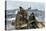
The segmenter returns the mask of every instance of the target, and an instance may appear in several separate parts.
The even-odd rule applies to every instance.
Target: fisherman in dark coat
[[[29,17],[29,20],[35,20],[35,16],[33,12],[32,13]]]
[[[20,9],[20,14],[23,16],[21,17],[23,21],[26,20],[27,20],[27,11],[25,10],[21,7],[19,7]]]
[[[30,22],[31,20],[32,28],[38,28],[36,24],[37,21],[36,20],[34,13],[32,11],[32,13],[29,17]]]
[[[27,11],[25,10],[21,7],[18,8],[20,8],[20,12],[19,10],[16,17],[16,28],[20,29],[23,28],[23,29],[25,28],[21,27],[22,25],[28,23],[27,16]]]

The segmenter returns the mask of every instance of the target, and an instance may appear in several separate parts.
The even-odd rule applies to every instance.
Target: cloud
[[[7,1],[7,10],[12,9],[16,9],[20,7],[18,6],[22,6],[23,8],[27,8],[32,7],[32,9],[39,9],[44,10],[44,3],[36,2],[28,2],[16,1]]]

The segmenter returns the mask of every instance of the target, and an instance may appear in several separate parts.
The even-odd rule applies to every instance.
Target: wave
[[[44,20],[39,17],[35,17],[37,21],[42,22],[44,22]]]
[[[10,21],[15,21],[16,18],[8,18],[5,20]]]

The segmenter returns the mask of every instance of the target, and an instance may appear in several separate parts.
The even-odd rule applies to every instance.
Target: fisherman
[[[34,13],[32,11],[32,13],[29,17],[30,23],[31,21],[32,28],[38,28],[36,24],[37,21],[36,20]]]
[[[21,7],[19,7],[20,9],[20,13],[22,16],[23,22],[25,18],[26,20],[27,18],[27,11],[25,10]]]
[[[35,16],[33,12],[32,11],[31,17],[32,15],[32,20],[35,20]]]
[[[35,16],[33,12],[32,13],[29,17],[29,20],[35,20]]]
[[[18,27],[20,29],[20,28],[23,28],[21,27],[24,24],[28,23],[28,20],[27,20],[27,13],[26,10],[23,9],[22,7],[19,7],[20,8],[20,11],[17,13],[17,16],[16,16],[16,27]],[[19,27],[18,26],[19,26]]]

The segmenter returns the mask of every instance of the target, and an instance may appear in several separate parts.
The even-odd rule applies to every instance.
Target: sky
[[[34,9],[44,10],[44,3],[38,2],[29,2],[17,1],[7,1],[7,10],[11,10],[19,8],[21,5],[24,9],[28,9],[30,6],[33,10]]]

